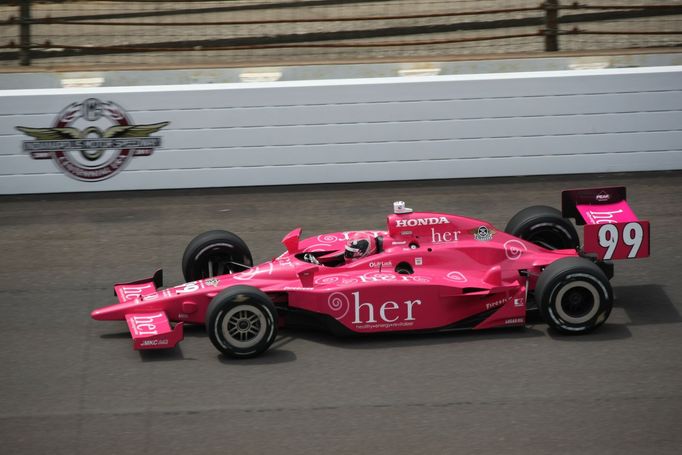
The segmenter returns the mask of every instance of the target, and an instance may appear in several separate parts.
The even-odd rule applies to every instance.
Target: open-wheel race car
[[[205,232],[189,242],[181,262],[186,283],[163,289],[161,270],[151,278],[114,285],[118,303],[92,311],[95,320],[126,320],[136,349],[172,348],[183,339],[183,323],[205,324],[211,342],[221,353],[236,357],[252,357],[263,353],[274,342],[279,328],[302,323],[344,333],[410,332],[493,328],[525,325],[527,311],[537,308],[546,323],[561,334],[589,333],[606,321],[612,308],[613,292],[609,280],[613,275],[613,259],[641,258],[649,255],[649,222],[638,220],[628,205],[624,186],[563,191],[561,211],[545,206],[532,206],[517,213],[502,231],[482,220],[449,214],[414,212],[401,202],[394,203],[394,212],[387,217],[387,231],[336,232],[302,239],[300,227],[284,236],[285,252],[273,260],[254,266],[249,248],[237,235],[223,230]],[[571,218],[585,227],[583,247]]]

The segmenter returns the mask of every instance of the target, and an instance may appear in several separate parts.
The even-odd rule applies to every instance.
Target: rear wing
[[[585,225],[583,252],[595,254],[599,260],[628,259],[650,257],[650,229],[649,222],[638,219],[627,202],[626,187],[605,187],[599,188],[568,190],[562,192],[562,216],[566,218],[574,218],[577,225]]]

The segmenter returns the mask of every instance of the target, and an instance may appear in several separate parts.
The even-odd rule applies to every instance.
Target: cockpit
[[[380,253],[383,249],[383,236],[378,236],[373,233],[364,231],[360,231],[352,234],[346,243],[343,250],[306,252],[300,253],[295,255],[297,259],[310,263],[330,267],[336,267],[363,258]]]

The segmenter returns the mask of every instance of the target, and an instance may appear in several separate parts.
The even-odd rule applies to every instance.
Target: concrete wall
[[[234,186],[444,178],[674,169],[682,169],[682,66],[665,67],[421,77],[166,86],[113,87],[0,91],[0,194]],[[21,143],[36,140],[15,127],[53,128],[60,112],[72,103],[81,103],[90,98],[114,102],[126,112],[129,123],[138,125],[171,122],[151,135],[162,140],[150,156],[131,157],[121,171],[101,181],[78,181],[58,166],[55,159],[32,159]],[[95,125],[99,132],[89,133],[88,138],[102,136],[116,121],[116,114],[87,120],[77,113],[70,117],[62,115],[62,125],[82,132]],[[77,150],[61,154],[84,168],[98,169],[120,152],[108,149],[98,160],[89,161]]]

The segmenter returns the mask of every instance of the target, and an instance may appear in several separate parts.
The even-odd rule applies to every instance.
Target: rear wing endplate
[[[626,187],[604,187],[596,188],[569,190],[562,192],[562,216],[566,218],[574,218],[577,225],[585,225],[583,252],[595,254],[599,260],[644,258],[650,256],[650,229],[649,222],[637,218],[627,202]]]

